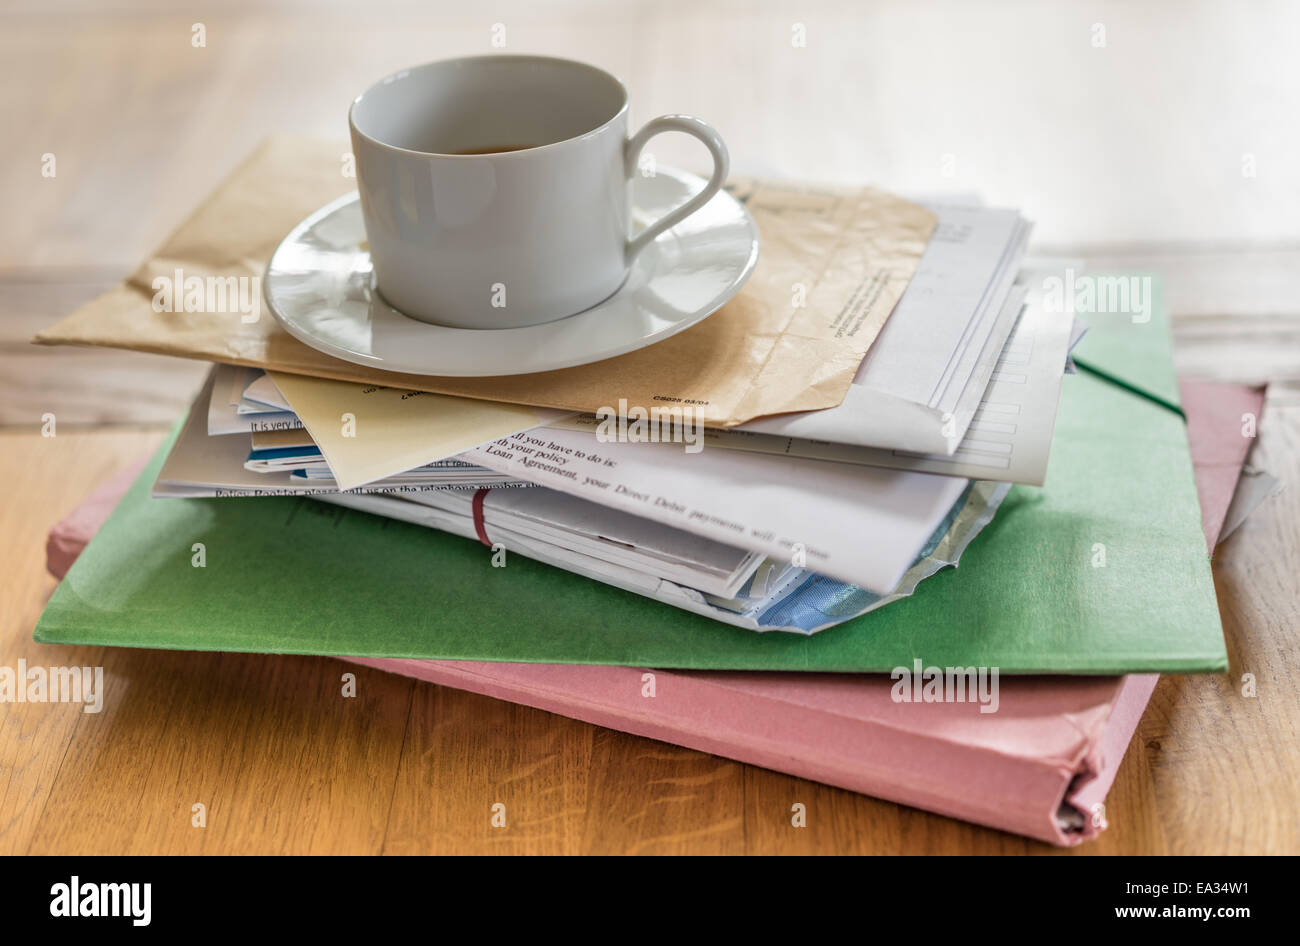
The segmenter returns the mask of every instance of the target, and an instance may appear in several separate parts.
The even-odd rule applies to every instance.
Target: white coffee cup
[[[351,104],[349,122],[364,221],[378,289],[390,304],[415,319],[462,328],[501,329],[545,323],[588,309],[615,293],[626,279],[634,257],[659,235],[703,206],[721,188],[728,171],[728,151],[716,131],[698,119],[676,114],[654,118],[629,139],[627,132],[628,94],[621,82],[607,72],[579,62],[539,56],[493,55],[436,62],[397,72],[372,86]],[[683,131],[701,140],[713,155],[714,169],[706,188],[633,238],[629,234],[629,181],[646,140],[663,131]]]

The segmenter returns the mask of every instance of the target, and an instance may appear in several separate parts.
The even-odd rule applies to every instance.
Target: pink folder
[[[1158,676],[1001,678],[998,712],[982,715],[976,703],[894,703],[891,679],[877,675],[654,671],[642,668],[357,658],[356,663],[554,712],[565,716],[707,752],[1062,845],[1088,840],[1105,827],[1104,800]],[[1241,413],[1261,414],[1263,389],[1184,381],[1182,388],[1208,547],[1213,549],[1236,479],[1252,441],[1241,434]],[[132,480],[124,474],[114,478],[51,532],[47,549],[49,570],[61,578]],[[653,697],[649,693],[647,674],[653,674]]]

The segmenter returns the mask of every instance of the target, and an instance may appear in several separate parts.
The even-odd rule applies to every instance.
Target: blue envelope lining
[[[884,596],[817,574],[811,574],[794,589],[760,615],[757,620],[760,625],[775,627],[796,627],[810,632],[831,622],[855,616],[879,601]],[[936,528],[913,564],[921,561],[933,553],[950,529],[969,498],[971,489],[969,485]]]

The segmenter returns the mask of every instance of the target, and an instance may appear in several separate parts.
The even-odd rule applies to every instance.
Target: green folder
[[[179,649],[647,666],[670,668],[886,672],[919,659],[927,666],[995,666],[1003,673],[1213,672],[1226,670],[1227,661],[1171,358],[1169,327],[1157,303],[1148,322],[1137,324],[1127,315],[1081,315],[1092,328],[1077,353],[1090,370],[1065,379],[1048,477],[1043,488],[1015,487],[960,563],[923,582],[912,597],[810,637],[736,629],[517,555],[503,568],[492,568],[489,551],[472,540],[300,498],[152,499],[148,495],[166,448],[144,472],[53,594],[34,632],[40,642]],[[203,546],[204,567],[195,567],[196,542]]]

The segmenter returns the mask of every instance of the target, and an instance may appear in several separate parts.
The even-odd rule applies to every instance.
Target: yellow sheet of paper
[[[691,404],[706,425],[728,427],[762,415],[829,408],[841,403],[862,360],[911,279],[938,219],[928,209],[877,189],[827,189],[772,182],[732,181],[727,187],[746,204],[761,233],[760,260],[744,290],[718,312],[693,327],[648,348],[588,365],[528,375],[488,378],[444,378],[386,372],[336,359],[301,343],[284,331],[268,311],[245,322],[241,312],[198,312],[187,303],[157,312],[154,280],[199,277],[221,282],[262,276],[271,253],[291,228],[325,203],[353,189],[354,182],[340,174],[340,145],[282,136],[264,143],[127,281],[36,336],[39,343],[104,345],[249,366],[296,374],[591,413],[625,399],[631,405]]]
[[[349,489],[452,456],[469,448],[561,418],[564,412],[309,377],[271,371],[271,377],[321,451],[341,489]]]
[[[301,428],[294,429],[282,429],[255,431],[251,432],[251,442],[253,449],[257,450],[309,446],[315,445],[315,441],[308,430]]]

